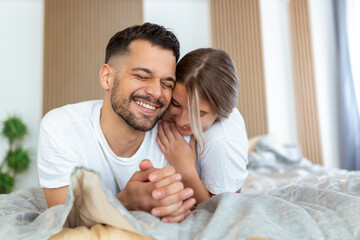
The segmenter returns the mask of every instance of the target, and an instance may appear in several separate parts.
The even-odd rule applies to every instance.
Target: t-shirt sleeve
[[[80,165],[80,154],[74,145],[75,137],[73,131],[69,128],[64,128],[43,119],[40,126],[38,145],[37,162],[39,179],[40,187],[45,188],[57,188],[69,185],[69,178],[74,167]]]
[[[219,194],[225,192],[235,192],[241,188],[247,176],[247,172],[246,167],[248,163],[248,142],[244,143],[237,139],[228,139],[224,137],[213,139],[213,140],[205,144],[205,148],[202,155],[199,156],[201,172],[200,173],[202,182],[209,192],[215,194]]]

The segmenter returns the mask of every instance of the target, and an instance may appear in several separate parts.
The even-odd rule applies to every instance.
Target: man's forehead
[[[122,63],[127,66],[131,69],[138,70],[142,70],[146,69],[153,74],[169,75],[175,79],[176,59],[171,50],[164,49],[156,46],[152,47],[148,46],[143,46],[139,48],[133,48],[128,55],[122,58]]]

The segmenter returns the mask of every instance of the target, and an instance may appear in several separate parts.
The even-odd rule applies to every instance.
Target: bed
[[[128,212],[106,187],[96,172],[82,168],[74,169],[70,186],[69,194],[66,204],[53,207],[48,209],[41,188],[35,188],[20,190],[7,195],[0,195],[0,239],[193,239],[360,239],[360,172],[354,172],[315,165],[301,156],[297,148],[281,145],[269,137],[262,137],[254,143],[253,152],[249,154],[248,177],[245,182],[241,194],[225,193],[215,196],[202,203],[182,223],[163,223],[157,218],[145,212],[136,211]]]

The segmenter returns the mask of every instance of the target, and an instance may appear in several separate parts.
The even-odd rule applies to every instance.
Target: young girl
[[[238,82],[236,69],[229,55],[220,49],[204,48],[195,50],[185,55],[177,65],[176,76],[177,82],[173,92],[173,98],[164,120],[158,124],[158,130],[157,143],[168,161],[182,176],[185,187],[191,187],[194,191],[194,196],[197,202],[200,203],[215,194],[226,192],[239,192],[247,175],[246,166],[248,162],[247,158],[248,152],[248,143],[244,120],[236,107],[238,88]],[[182,136],[191,136],[190,141],[188,137]]]

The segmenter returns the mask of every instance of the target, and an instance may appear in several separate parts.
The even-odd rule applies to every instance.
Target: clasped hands
[[[144,160],[139,164],[140,171],[134,173],[123,190],[116,195],[119,200],[129,211],[134,210],[140,210],[148,212],[157,217],[160,217],[163,222],[180,222],[191,213],[191,209],[195,204],[195,199],[191,197],[195,194],[191,188],[185,188],[181,180],[181,175],[175,173],[175,168],[171,166],[167,166],[163,168],[159,169],[154,168],[152,164],[149,160]]]

